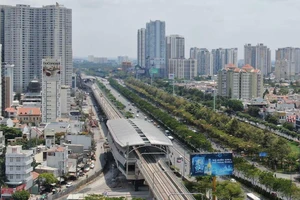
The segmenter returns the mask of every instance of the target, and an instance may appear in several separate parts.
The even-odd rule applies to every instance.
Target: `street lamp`
[[[176,195],[193,195],[200,194],[201,195],[201,199],[203,200],[203,198],[204,194],[202,193],[170,193],[168,196],[168,200],[170,200],[171,196]]]

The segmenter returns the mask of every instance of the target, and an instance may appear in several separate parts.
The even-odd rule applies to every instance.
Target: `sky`
[[[90,55],[101,57],[116,57],[120,55],[126,55],[132,58],[136,58],[137,50],[137,30],[140,28],[145,28],[147,22],[151,20],[161,20],[166,22],[166,35],[175,34],[181,35],[185,37],[185,46],[186,57],[189,57],[189,49],[192,47],[207,48],[210,50],[214,48],[229,48],[238,47],[238,59],[243,59],[243,46],[247,43],[254,45],[258,43],[263,43],[271,49],[272,53],[272,59],[274,59],[275,49],[289,46],[296,47],[300,47],[300,12],[300,0],[61,0],[57,2],[72,10],[73,16],[73,53],[74,57],[86,57]],[[56,1],[48,0],[1,0],[1,4],[7,5],[26,4],[36,7],[47,5],[55,4]]]

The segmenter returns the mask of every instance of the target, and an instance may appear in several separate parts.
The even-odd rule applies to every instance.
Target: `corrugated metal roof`
[[[112,136],[115,142],[117,142],[121,147],[125,147],[128,143],[129,146],[140,145],[159,145],[172,146],[172,142],[160,131],[152,124],[144,120],[138,119],[129,119],[131,120],[123,119],[112,119],[114,120],[109,120],[107,121],[107,125]]]

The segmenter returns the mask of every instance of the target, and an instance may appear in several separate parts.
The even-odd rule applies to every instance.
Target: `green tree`
[[[291,131],[295,130],[294,129],[294,127],[293,123],[285,122],[285,124],[284,122],[282,126],[287,129]]]
[[[254,106],[249,106],[248,111],[247,111],[249,115],[253,116],[254,117],[259,117],[259,113],[260,109],[258,107]]]
[[[219,200],[244,200],[244,194],[242,190],[240,185],[238,183],[234,183],[229,181],[224,181],[217,184],[217,185],[215,194]]]
[[[43,173],[39,175],[38,179],[41,183],[41,185],[44,185],[46,187],[50,187],[50,185],[58,182],[57,178],[53,175],[55,174],[49,173]]]
[[[25,190],[20,190],[22,191],[16,191],[16,192],[12,194],[12,199],[17,200],[28,200],[30,196],[30,193],[29,192]]]
[[[227,105],[226,106],[234,111],[240,111],[244,110],[244,107],[242,101],[234,99],[230,99],[227,101]]]
[[[13,128],[8,127],[4,125],[1,125],[0,127],[0,131],[3,131],[3,135],[5,136],[6,143],[7,145],[7,139],[14,139],[16,137],[20,137],[22,136],[22,132],[19,129]]]
[[[289,89],[286,87],[281,87],[278,93],[281,95],[287,95],[289,93]]]
[[[273,114],[275,115],[268,114],[265,118],[266,121],[273,124],[277,125],[279,121],[278,116],[279,115]]]
[[[16,100],[20,101],[21,97],[21,93],[16,93],[14,97],[14,100]]]
[[[265,96],[265,95],[269,94],[269,90],[267,88],[263,94],[263,99]]]

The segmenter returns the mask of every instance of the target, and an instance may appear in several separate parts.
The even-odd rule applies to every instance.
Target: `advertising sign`
[[[176,75],[172,74],[169,74],[169,79],[174,80],[174,76]]]
[[[45,59],[42,64],[43,66],[43,75],[47,77],[52,77],[59,76],[60,74],[60,61],[58,61],[51,59],[52,60]]]
[[[260,152],[259,155],[259,157],[266,157],[267,155],[267,153],[265,152]]]
[[[204,154],[191,154],[190,157],[190,165],[191,163],[190,170],[190,175],[193,176],[202,176],[209,175],[215,176],[232,175],[234,167],[233,166],[233,160],[232,153],[208,153]]]
[[[158,74],[158,68],[156,68],[152,67],[149,71],[150,71],[150,74]]]

